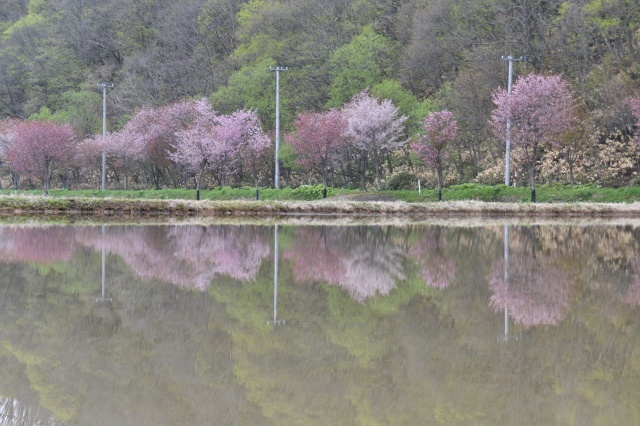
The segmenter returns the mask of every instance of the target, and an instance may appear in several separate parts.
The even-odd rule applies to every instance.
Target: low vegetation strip
[[[257,216],[298,215],[404,215],[418,217],[558,217],[562,216],[605,217],[640,217],[640,203],[528,203],[488,202],[471,200],[465,201],[419,202],[391,201],[361,201],[333,199],[307,201],[257,200],[202,200],[99,198],[65,197],[10,195],[1,195],[0,200],[0,212],[5,215],[62,214],[77,214],[106,216],[131,215],[219,216],[224,215]]]

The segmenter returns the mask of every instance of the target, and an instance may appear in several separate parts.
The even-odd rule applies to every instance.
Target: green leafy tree
[[[330,99],[326,106],[338,108],[348,101],[356,94],[380,82],[391,73],[393,61],[393,51],[394,45],[388,38],[383,35],[376,33],[372,27],[366,26],[350,43],[339,48],[333,53],[330,62],[332,81],[329,91]]]
[[[422,120],[428,116],[430,112],[437,109],[436,102],[430,99],[420,101],[409,91],[403,88],[401,84],[397,80],[391,79],[386,79],[370,88],[371,94],[381,99],[386,99],[391,100],[394,105],[397,106],[399,114],[408,117],[406,122],[407,132],[409,135],[414,134],[421,128]]]
[[[276,79],[274,73],[270,68],[276,66],[275,61],[267,58],[254,64],[245,66],[231,75],[227,85],[212,94],[209,98],[213,108],[220,113],[229,114],[237,110],[246,109],[252,109],[258,114],[265,129],[269,130],[275,127],[275,111],[276,107],[275,96],[275,87]],[[293,89],[287,88],[286,77],[287,72],[281,72],[280,77],[280,112],[281,128],[292,121],[294,114],[290,111],[288,91]]]

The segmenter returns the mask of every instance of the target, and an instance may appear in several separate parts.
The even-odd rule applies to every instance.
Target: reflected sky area
[[[640,424],[640,411],[636,403],[640,395],[640,229],[630,225],[509,225],[507,234],[502,226],[411,226],[176,225],[0,226],[0,413],[0,425],[80,425],[333,424],[337,425],[450,424]]]

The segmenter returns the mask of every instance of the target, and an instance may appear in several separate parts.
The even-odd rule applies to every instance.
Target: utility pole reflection
[[[509,256],[509,231],[508,226],[506,223],[504,226],[504,278],[505,286],[508,292],[509,276],[508,270]],[[504,332],[503,336],[499,336],[498,339],[499,341],[518,340],[518,336],[513,336],[509,335],[508,310],[507,304],[505,300],[504,311]]]
[[[266,321],[268,324],[275,325],[285,325],[286,320],[279,320],[277,316],[277,308],[278,286],[278,226],[276,223],[274,226],[274,290],[273,313],[273,320]]]
[[[105,244],[104,240],[105,232],[105,226],[103,223],[101,231],[101,246],[102,268],[101,272],[102,280],[102,288],[100,297],[96,298],[96,302],[99,303],[103,302],[110,303],[113,299],[105,297],[105,283],[106,279],[105,266],[106,255],[105,250]]]

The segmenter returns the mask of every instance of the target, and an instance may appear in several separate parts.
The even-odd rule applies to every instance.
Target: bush
[[[417,190],[417,184],[418,178],[415,174],[403,171],[392,175],[385,180],[384,189],[387,190]]]
[[[314,186],[308,185],[302,185],[292,190],[291,193],[294,199],[305,200],[311,200],[318,199],[322,198],[323,194],[323,185],[319,184]]]

